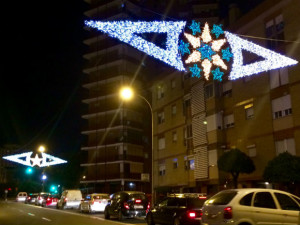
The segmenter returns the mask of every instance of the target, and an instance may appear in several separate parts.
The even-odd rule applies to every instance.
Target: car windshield
[[[190,208],[201,208],[203,205],[206,199],[192,198],[187,198],[187,203]]]
[[[238,191],[222,191],[224,192],[220,192],[212,197],[208,200],[207,200],[206,204],[213,205],[226,205],[236,196],[237,192]]]
[[[129,198],[132,199],[137,199],[146,200],[146,196],[143,194],[136,193],[134,194],[129,194]]]
[[[93,199],[109,199],[109,195],[95,195],[94,194]]]

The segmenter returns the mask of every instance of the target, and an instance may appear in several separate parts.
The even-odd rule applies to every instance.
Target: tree
[[[275,183],[279,183],[284,184],[287,188],[291,183],[295,182],[296,183],[300,182],[300,157],[294,156],[287,152],[285,152],[280,154],[276,157],[268,162],[263,175],[264,179],[270,182]]]
[[[245,173],[249,174],[253,172],[255,169],[254,163],[253,163],[252,159],[243,152],[238,149],[232,149],[229,151],[224,153],[218,160],[218,166],[219,170],[226,172],[231,174],[233,178],[234,187],[237,188],[239,174],[241,173]]]

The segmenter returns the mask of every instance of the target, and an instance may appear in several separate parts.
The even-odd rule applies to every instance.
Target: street
[[[0,201],[0,224],[3,225],[61,225],[97,225],[101,224],[110,225],[121,224],[123,225],[128,224],[132,224],[145,225],[146,223],[144,219],[126,219],[120,222],[116,219],[108,220],[104,220],[104,213],[98,213],[90,214],[82,213],[77,210],[60,210],[53,208],[45,208],[38,206],[15,202],[16,201]]]

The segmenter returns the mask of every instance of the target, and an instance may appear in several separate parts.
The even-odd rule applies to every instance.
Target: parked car
[[[38,198],[38,193],[32,193],[28,195],[25,200],[25,204],[35,204],[36,200],[37,196]]]
[[[16,201],[19,202],[25,202],[27,196],[27,192],[19,192],[16,197]]]
[[[90,212],[88,213],[97,212],[104,212],[105,208],[107,204],[110,199],[110,196],[107,194],[103,194],[93,193],[95,194],[90,194],[85,197],[82,201],[80,205],[80,208],[81,212]]]
[[[43,201],[44,201],[44,199],[48,197],[50,194],[51,193],[44,192],[40,192],[37,197],[35,203],[35,205],[41,206]]]
[[[82,198],[82,194],[80,190],[66,190],[64,191],[63,191],[60,199],[58,200],[57,205],[56,207],[59,209],[71,208],[75,208],[79,209],[79,207],[81,203]]]
[[[146,220],[148,225],[161,224],[171,224],[178,225],[182,224],[187,225],[201,225],[201,209],[203,205],[207,198],[205,194],[191,193],[181,193],[179,194],[171,194],[166,198],[162,200],[159,204],[155,204],[155,206],[147,212]]]
[[[105,215],[105,219],[110,219],[111,216],[117,217],[119,220],[123,220],[125,218],[144,217],[145,219],[147,207],[148,208],[150,208],[150,204],[147,199],[145,193],[136,191],[122,191],[111,195],[111,198],[105,208],[104,215]]]
[[[58,195],[55,195],[51,194],[47,196],[44,196],[44,198],[41,204],[43,208],[44,207],[47,207],[56,206],[59,198]]]
[[[270,189],[231,189],[229,190],[225,190],[218,193],[205,202],[203,208],[203,216],[202,220],[204,225],[247,225],[270,224],[279,224],[300,225],[300,198],[297,197],[289,193],[282,191]]]

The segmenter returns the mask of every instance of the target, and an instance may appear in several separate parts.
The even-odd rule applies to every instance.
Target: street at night
[[[46,208],[38,206],[21,203],[13,201],[0,201],[0,217],[1,225],[57,225],[61,224],[66,225],[99,225],[103,224],[107,225],[122,224],[133,224],[144,225],[146,224],[145,220],[141,218],[137,219],[126,219],[121,222],[115,219],[109,220],[105,220],[103,213],[84,214],[79,212],[79,210],[72,209],[66,210],[60,210],[53,208]]]

